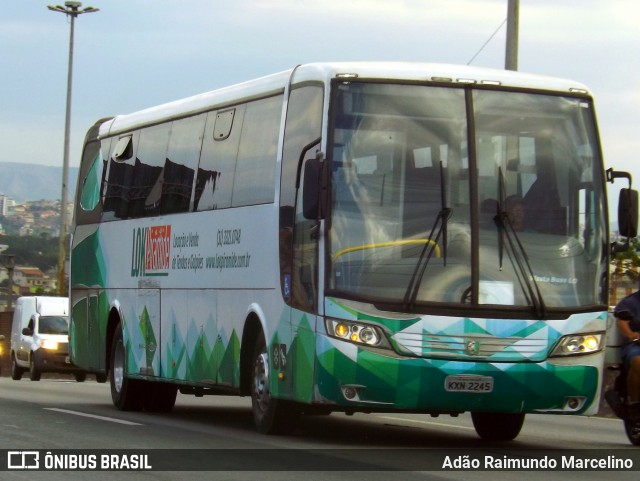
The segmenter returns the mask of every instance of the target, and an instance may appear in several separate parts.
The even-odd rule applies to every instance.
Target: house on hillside
[[[14,286],[18,286],[20,295],[29,295],[41,292],[52,292],[56,290],[57,283],[55,277],[48,276],[36,267],[16,267],[14,271]]]

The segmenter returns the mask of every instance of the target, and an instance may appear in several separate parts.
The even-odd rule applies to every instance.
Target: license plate
[[[65,358],[65,362],[66,364],[70,364],[71,363],[70,358],[71,357],[67,356]]]
[[[445,377],[445,390],[449,392],[460,392],[483,393],[490,393],[493,389],[493,378],[489,376],[461,375],[454,375]]]

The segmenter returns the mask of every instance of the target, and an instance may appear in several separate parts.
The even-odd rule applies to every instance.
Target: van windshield
[[[39,318],[39,333],[44,334],[68,334],[68,317],[64,316],[44,316]]]

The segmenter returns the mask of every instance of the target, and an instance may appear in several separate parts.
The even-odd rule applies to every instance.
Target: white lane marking
[[[128,425],[142,425],[142,424],[125,420],[108,417],[79,412],[70,410],[55,408],[42,408],[46,410],[59,412],[73,415],[91,418],[110,422]]]
[[[379,416],[379,418],[395,421],[399,421],[409,423],[414,423],[442,427],[458,429],[471,430],[475,430],[475,428],[466,426],[462,426],[458,425],[441,423],[428,421],[423,421],[411,419],[394,417],[386,416]]]

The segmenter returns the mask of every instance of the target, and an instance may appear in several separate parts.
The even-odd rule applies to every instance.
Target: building
[[[14,285],[18,287],[19,293],[21,295],[28,295],[36,293],[40,291],[49,292],[55,291],[57,283],[55,276],[50,276],[45,274],[38,267],[16,267],[14,271]]]
[[[11,215],[10,214],[12,209],[15,205],[15,201],[9,197],[3,194],[0,194],[0,215],[5,216]]]

